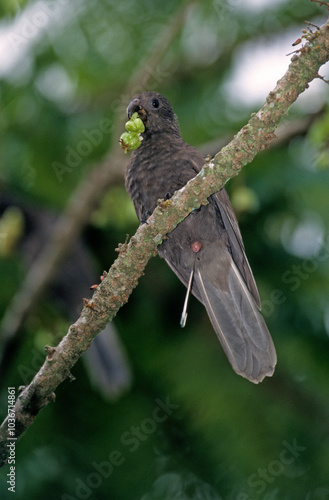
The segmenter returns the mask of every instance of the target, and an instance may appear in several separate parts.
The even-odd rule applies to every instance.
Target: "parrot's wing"
[[[242,238],[236,217],[225,188],[211,197],[216,204],[228,235],[230,247],[233,259],[257,305],[260,309],[260,299],[256,283],[246,255]]]
[[[259,309],[261,307],[260,299],[256,283],[246,255],[244,246],[237,220],[226,190],[224,188],[209,198],[215,203],[228,235],[232,256],[233,259],[238,269],[253,297]],[[187,145],[187,149],[189,153],[187,164],[189,164],[189,169],[194,171],[195,173],[199,172],[202,167],[205,163],[205,159],[201,153],[195,148],[193,146]],[[185,285],[188,281],[188,275],[185,279]]]

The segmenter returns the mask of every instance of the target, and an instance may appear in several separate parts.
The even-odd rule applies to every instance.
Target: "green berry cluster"
[[[139,135],[145,131],[145,127],[143,122],[139,117],[137,112],[132,114],[132,115],[129,121],[126,122],[125,127],[127,131],[122,134],[119,141],[122,148],[124,149],[125,153],[137,149],[140,145],[143,138]]]

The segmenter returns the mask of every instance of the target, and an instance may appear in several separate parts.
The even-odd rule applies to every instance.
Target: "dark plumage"
[[[163,257],[185,286],[191,286],[192,293],[203,303],[222,346],[234,370],[239,374],[253,382],[258,383],[266,376],[272,376],[276,362],[275,348],[263,318],[259,312],[260,300],[256,285],[245,252],[237,221],[226,191],[222,190],[209,198],[209,204],[193,212],[171,232],[158,249],[159,254]],[[145,222],[156,206],[159,199],[168,198],[199,172],[205,161],[201,153],[193,147],[185,143],[181,137],[176,117],[167,99],[155,92],[142,92],[134,97],[128,107],[128,117],[137,112],[145,125],[142,142],[139,148],[132,153],[126,172],[126,188],[134,204],[137,215],[141,222]]]

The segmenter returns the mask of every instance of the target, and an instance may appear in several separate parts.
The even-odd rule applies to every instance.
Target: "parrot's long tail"
[[[223,291],[220,287],[216,286],[215,279],[211,281],[204,277],[196,261],[193,279],[194,285],[197,289],[221,344],[234,370],[239,374],[255,383],[259,383],[265,377],[273,374],[277,359],[274,345],[264,320],[259,311],[252,296],[232,259],[228,273],[228,281],[229,289]]]

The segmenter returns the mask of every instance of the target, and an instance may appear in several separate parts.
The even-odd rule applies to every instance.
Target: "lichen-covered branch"
[[[222,188],[226,181],[236,175],[242,167],[251,161],[258,152],[265,149],[274,137],[274,131],[298,95],[306,89],[310,81],[318,76],[319,69],[329,58],[329,26],[327,22],[310,37],[306,46],[292,57],[291,63],[285,75],[278,82],[274,90],[269,94],[263,107],[256,113],[227,146],[203,167],[199,174],[169,200],[161,202],[146,223],[139,228],[128,244],[120,246],[118,257],[94,293],[92,300],[87,301],[79,319],[69,329],[67,334],[56,348],[46,347],[46,361],[29,386],[22,391],[15,405],[16,425],[16,434],[17,438],[30,426],[39,411],[53,399],[56,387],[70,375],[70,370],[95,337],[115,315],[123,304],[127,302],[130,295],[150,258],[156,253],[156,247],[169,232],[194,209],[207,202],[208,197]],[[8,423],[6,418],[0,428],[0,457],[3,465],[6,458],[7,429]]]

